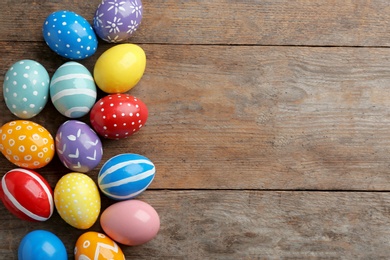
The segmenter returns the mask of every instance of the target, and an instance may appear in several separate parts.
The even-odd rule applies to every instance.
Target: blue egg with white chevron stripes
[[[150,159],[142,155],[130,153],[123,154],[120,154],[107,160],[100,170],[98,177],[98,185],[103,194],[112,199],[117,200],[125,200],[134,198],[146,190],[153,180],[155,175],[155,166]]]
[[[97,89],[92,76],[88,69],[83,65],[77,62],[69,61],[58,68],[52,77],[50,84],[50,94],[51,100],[57,110],[63,115],[69,118],[79,118],[87,114],[95,103],[97,94]]]
[[[87,20],[81,16],[71,11],[61,10],[51,13],[45,20],[42,29],[43,36],[46,43],[52,50],[62,57],[74,60],[80,60],[91,56],[96,52],[98,43],[96,35],[93,29]]]

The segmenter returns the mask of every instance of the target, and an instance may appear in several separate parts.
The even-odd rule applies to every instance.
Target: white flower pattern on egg
[[[107,10],[108,11],[112,10],[113,8],[116,16],[116,14],[117,14],[119,10],[124,12],[127,10],[122,6],[127,2],[125,1],[118,2],[117,0],[112,1],[108,2],[110,5]]]
[[[142,4],[140,0],[103,0],[96,10],[94,17],[93,26],[96,33],[99,37],[105,41],[110,42],[116,43],[124,41],[128,39],[137,29],[141,23],[143,10]]]
[[[142,16],[142,5],[140,2],[139,4],[137,0],[133,0],[135,1],[131,1],[132,14],[133,13],[134,13],[136,14],[136,18],[139,18],[137,17]]]

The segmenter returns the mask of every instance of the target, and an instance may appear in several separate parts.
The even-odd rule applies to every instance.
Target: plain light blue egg
[[[3,85],[3,95],[7,108],[16,116],[23,119],[28,119],[33,117],[40,113],[47,103],[49,92],[49,84],[50,78],[48,73],[44,67],[39,63],[33,60],[20,60],[11,66],[6,73]]]
[[[18,250],[18,259],[21,260],[67,260],[68,258],[65,246],[61,240],[54,234],[48,231],[42,230],[36,230],[29,233],[24,237],[20,243]]]
[[[71,61],[65,63],[57,69],[52,78],[50,84],[50,94],[51,100],[56,109],[63,115],[69,118],[78,118],[87,114],[95,103],[97,94],[96,86],[92,75],[87,68],[78,62]]]

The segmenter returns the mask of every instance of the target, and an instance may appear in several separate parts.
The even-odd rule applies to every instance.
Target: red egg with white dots
[[[140,99],[128,94],[111,94],[102,98],[92,107],[90,115],[90,122],[95,131],[101,136],[108,139],[120,139],[128,137],[141,129],[146,123],[148,116],[148,111],[147,107]]]

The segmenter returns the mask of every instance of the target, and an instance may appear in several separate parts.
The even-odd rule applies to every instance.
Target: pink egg
[[[152,240],[158,233],[160,226],[160,219],[158,214],[154,208],[147,203],[139,200],[126,200],[113,204],[104,210],[100,219],[100,223],[105,233],[118,243],[131,246],[140,245]]]

